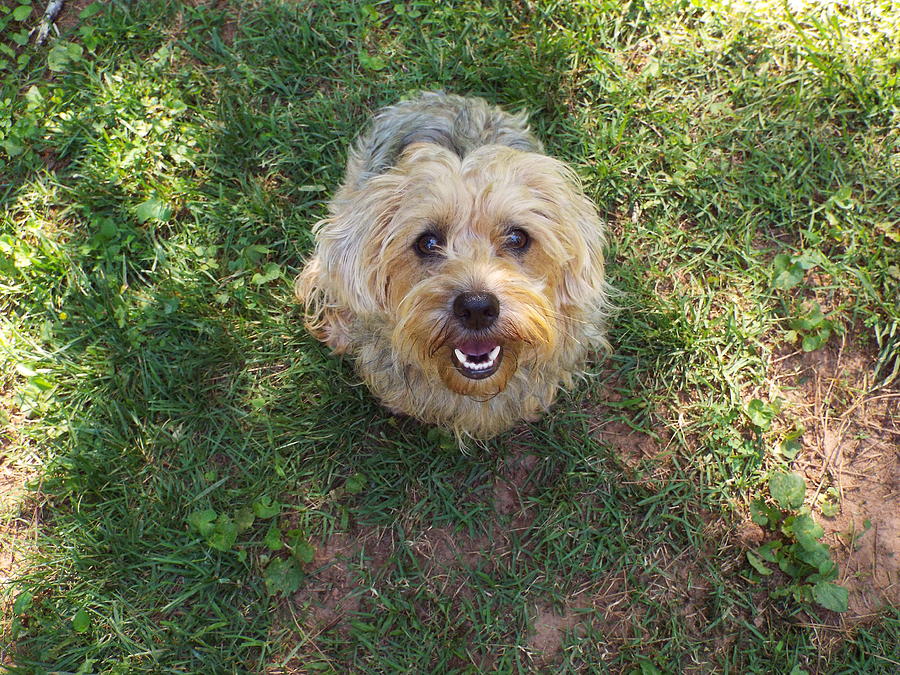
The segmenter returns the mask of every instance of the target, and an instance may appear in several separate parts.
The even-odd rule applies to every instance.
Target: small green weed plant
[[[799,340],[803,352],[811,352],[823,347],[836,329],[834,321],[825,315],[819,303],[814,301],[808,302],[784,299],[783,304],[783,311],[787,318],[788,329],[784,335],[785,341],[793,344]],[[800,286],[803,281],[807,271],[827,262],[820,251],[813,249],[797,255],[777,254],[773,262],[774,272],[772,287],[780,291],[789,291]]]
[[[753,522],[776,533],[778,537],[747,553],[748,562],[760,575],[768,576],[775,572],[770,565],[774,565],[790,578],[789,583],[773,592],[774,597],[790,596],[800,603],[815,603],[833,612],[845,612],[848,608],[848,589],[832,582],[838,577],[838,568],[832,559],[828,546],[821,541],[825,531],[813,518],[809,508],[804,506],[806,484],[802,476],[796,473],[779,472],[769,479],[769,492],[774,505],[761,498],[751,504],[750,511]]]
[[[278,516],[282,514],[283,505],[269,496],[263,496],[248,506],[241,506],[232,515],[209,508],[191,512],[186,519],[190,531],[196,534],[211,548],[223,553],[235,550],[240,561],[246,561],[249,549],[256,543],[251,540],[240,542],[239,537],[252,529],[256,521],[270,521],[262,541],[264,551],[261,555],[261,562],[264,567],[263,578],[269,595],[287,595],[299,589],[305,577],[303,566],[312,562],[315,555],[315,548],[309,541],[308,534],[301,528],[282,530]],[[336,501],[345,495],[357,495],[364,489],[367,480],[360,474],[354,474],[347,479],[342,487],[332,491],[331,498]],[[347,508],[339,504],[338,509],[346,519]],[[289,553],[288,557],[273,556],[280,551]]]

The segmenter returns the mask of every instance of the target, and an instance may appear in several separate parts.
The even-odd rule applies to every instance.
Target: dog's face
[[[339,271],[345,285],[333,292],[352,314],[381,316],[389,330],[393,353],[401,368],[416,367],[455,394],[486,400],[502,391],[519,368],[560,361],[560,351],[575,349],[588,305],[595,306],[603,285],[602,230],[592,203],[583,196],[572,173],[561,163],[546,156],[498,146],[485,146],[462,158],[439,145],[420,143],[409,146],[391,171],[370,180],[363,189],[337,198],[327,234],[320,235],[320,253],[329,269]],[[340,329],[332,324],[319,330],[334,347],[341,347]]]

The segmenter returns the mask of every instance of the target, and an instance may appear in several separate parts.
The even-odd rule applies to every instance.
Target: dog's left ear
[[[585,337],[597,346],[607,348],[604,325],[609,308],[609,287],[605,280],[605,227],[594,204],[584,193],[577,177],[566,166],[565,173],[571,191],[567,199],[559,200],[558,206],[560,220],[567,228],[570,259],[564,271],[558,299],[561,305],[571,307],[575,316],[584,323],[582,330]]]

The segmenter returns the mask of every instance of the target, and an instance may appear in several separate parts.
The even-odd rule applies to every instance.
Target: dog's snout
[[[464,327],[471,330],[480,330],[488,328],[493,325],[499,315],[500,307],[498,298],[492,293],[484,292],[465,292],[458,295],[454,301],[453,306],[454,314]]]

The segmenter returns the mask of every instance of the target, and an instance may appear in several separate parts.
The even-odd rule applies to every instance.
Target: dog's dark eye
[[[417,253],[422,256],[431,257],[438,254],[443,243],[443,238],[438,234],[431,232],[426,232],[418,238],[414,246]]]
[[[522,253],[530,246],[530,239],[527,233],[523,230],[519,228],[512,228],[506,233],[506,237],[504,243],[504,247],[507,249],[517,253]]]

